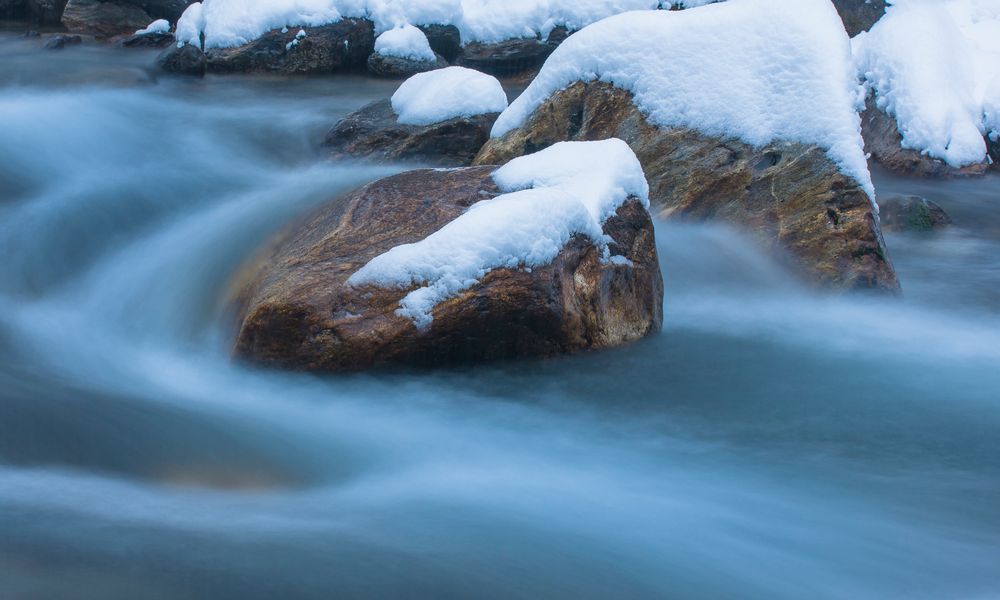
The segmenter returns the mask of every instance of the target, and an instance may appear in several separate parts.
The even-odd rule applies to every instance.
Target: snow
[[[607,18],[572,35],[550,56],[536,78],[498,119],[491,134],[498,138],[521,125],[551,95],[577,81],[601,80],[631,92],[639,109],[657,126],[692,128],[708,135],[736,137],[751,145],[760,146],[776,140],[791,141],[819,145],[843,172],[856,179],[874,199],[874,190],[866,162],[858,112],[864,95],[853,68],[850,41],[830,0],[732,0],[682,11],[638,11]]]
[[[368,18],[374,22],[378,34],[404,25],[451,24],[459,28],[464,42],[496,42],[519,37],[547,37],[553,28],[560,25],[576,30],[604,18],[627,11],[643,9],[669,8],[674,4],[685,7],[697,6],[714,0],[687,0],[680,2],[657,0],[206,0],[191,6],[181,19],[186,35],[183,43],[198,44],[203,31],[206,48],[240,46],[259,37],[269,30],[293,27],[326,25],[347,17]]]
[[[375,52],[381,55],[401,58],[418,61],[434,61],[436,57],[425,34],[415,26],[408,24],[388,30],[379,35],[375,42]]]
[[[508,105],[507,97],[499,81],[490,75],[462,67],[453,66],[415,75],[405,81],[392,96],[391,103],[399,123],[409,125],[428,125],[459,117],[470,117],[482,114],[502,112]]]
[[[497,268],[530,269],[550,264],[574,235],[588,236],[601,251],[604,259],[620,265],[628,261],[625,257],[610,257],[607,237],[602,230],[603,223],[630,197],[636,197],[648,207],[648,186],[637,158],[625,142],[616,139],[594,142],[562,142],[535,154],[517,158],[495,172],[492,177],[504,194],[475,204],[459,217],[419,242],[398,246],[375,258],[347,279],[349,284],[402,288],[420,285],[402,299],[396,314],[411,319],[419,329],[432,324],[432,310],[439,303],[473,286],[489,272]]]
[[[878,107],[896,119],[903,147],[917,150],[955,167],[979,163],[987,160],[984,135],[995,135],[1000,128],[997,111],[1000,106],[1000,0],[941,0],[933,2],[918,0],[898,0],[870,32],[859,34],[853,41],[856,62],[859,74],[874,93]]]
[[[136,31],[134,35],[161,34],[170,32],[170,23],[166,20],[160,19],[152,22],[146,28]]]
[[[188,6],[188,7],[177,22],[175,34],[178,47],[190,44],[201,47],[201,35],[205,28],[205,22],[204,11],[202,3],[197,2]]]

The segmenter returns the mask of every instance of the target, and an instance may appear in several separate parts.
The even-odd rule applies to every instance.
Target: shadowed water
[[[0,36],[0,535],[0,598],[186,598],[355,597],[992,598],[1000,588],[1000,180],[915,183],[875,174],[879,192],[919,193],[945,206],[957,223],[947,234],[887,237],[906,294],[903,300],[818,296],[802,289],[739,234],[722,227],[656,223],[666,288],[665,330],[647,341],[610,352],[434,373],[323,377],[255,371],[229,361],[225,303],[228,278],[248,255],[282,225],[331,196],[395,169],[318,162],[313,147],[339,115],[391,92],[395,85],[361,79],[160,79],[150,67],[154,55],[79,48],[56,54],[38,52],[41,42]]]

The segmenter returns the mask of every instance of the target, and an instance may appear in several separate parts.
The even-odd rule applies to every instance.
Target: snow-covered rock
[[[651,219],[643,199],[646,187],[641,170],[626,144],[614,141],[561,145],[514,162],[498,171],[491,167],[411,171],[377,182],[333,202],[271,246],[271,250],[237,278],[241,288],[235,291],[239,328],[235,354],[258,363],[309,370],[355,370],[391,364],[440,365],[553,354],[619,345],[660,330],[663,289]]]
[[[936,175],[944,170],[926,159],[937,159],[957,173],[958,169],[973,167],[972,171],[981,172],[988,161],[988,137],[995,137],[1000,129],[995,110],[1000,103],[1000,3],[996,0],[943,0],[932,2],[917,0],[898,0],[871,30],[856,37],[853,42],[857,68],[873,95],[877,109],[894,119],[899,138],[893,139],[893,131],[882,132],[875,114],[867,118],[878,131],[870,140],[870,149],[877,159],[894,169]],[[879,139],[888,137],[892,143],[887,148],[879,144]],[[896,152],[892,146],[913,152]]]
[[[500,82],[494,77],[469,69],[455,66],[419,74],[405,81],[392,96],[391,103],[400,123],[410,125],[427,125],[459,117],[466,117],[503,111],[508,105],[507,97]]]
[[[493,137],[500,137],[521,125],[550,96],[575,82],[599,79],[631,92],[639,109],[658,127],[687,127],[710,135],[736,137],[753,146],[777,140],[801,142],[824,147],[831,159],[875,197],[864,154],[857,108],[861,92],[852,67],[849,41],[830,0],[733,0],[689,10],[633,12],[606,19],[574,34],[555,51],[526,91],[503,113],[494,128]]]
[[[164,19],[159,19],[154,21],[144,28],[136,31],[135,35],[161,34],[170,32],[170,23]]]
[[[425,34],[419,29],[412,25],[407,24],[382,32],[375,40],[375,52],[381,55],[402,58],[417,61],[434,61],[436,57]]]

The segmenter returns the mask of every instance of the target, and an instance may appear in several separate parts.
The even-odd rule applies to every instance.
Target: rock
[[[189,44],[179,47],[173,45],[164,50],[157,58],[157,63],[160,68],[169,72],[183,75],[204,76],[207,64],[206,56],[198,47]]]
[[[923,177],[941,177],[978,176],[984,174],[989,168],[988,162],[957,168],[953,167],[942,161],[915,150],[902,147],[902,137],[898,130],[896,120],[878,108],[873,98],[869,97],[866,103],[866,108],[862,116],[862,132],[865,143],[865,148],[873,160],[890,170],[902,174]]]
[[[496,43],[471,43],[465,46],[457,64],[497,76],[509,76],[540,67],[557,46],[555,42],[544,41],[534,38],[519,38]]]
[[[22,34],[21,38],[38,38],[42,35],[38,32],[33,30],[29,30]]]
[[[461,117],[426,126],[407,125],[399,124],[388,98],[371,103],[340,121],[328,134],[324,145],[334,158],[352,157],[383,162],[416,161],[426,164],[445,166],[468,165],[489,138],[490,130],[499,113],[485,114],[467,118]]]
[[[27,0],[27,11],[29,21],[35,24],[45,26],[54,26],[60,24],[67,0]]]
[[[104,2],[97,0],[69,0],[62,15],[62,24],[71,32],[92,35],[100,39],[106,39],[121,35],[130,35],[146,26],[154,20],[147,13],[137,6],[122,2]]]
[[[868,31],[885,13],[886,7],[885,0],[832,0],[843,21],[848,34],[852,37],[864,31]]]
[[[449,62],[440,55],[436,55],[436,61],[421,61],[391,56],[386,56],[374,51],[367,60],[367,71],[375,76],[393,78],[407,78],[418,73],[429,71],[449,66]]]
[[[500,193],[491,179],[492,166],[449,170],[417,170],[386,178],[333,201],[284,235],[235,282],[235,307],[238,326],[234,355],[267,366],[316,371],[352,371],[385,366],[443,366],[522,357],[543,356],[608,347],[635,340],[660,329],[662,318],[662,287],[651,218],[637,201],[628,201],[604,226],[614,240],[613,251],[625,255],[632,265],[602,262],[593,243],[581,236],[573,237],[550,265],[531,270],[495,269],[474,286],[435,307],[431,326],[418,330],[410,319],[394,314],[408,289],[346,286],[347,278],[375,257],[399,245],[419,241],[462,214],[470,205]]]
[[[116,1],[127,3],[138,7],[148,14],[153,20],[162,19],[166,19],[174,25],[189,5],[200,0],[118,0]]]
[[[44,48],[48,50],[61,50],[68,46],[82,44],[82,38],[78,35],[56,35],[49,38],[44,45]]]
[[[890,195],[879,198],[880,215],[882,226],[886,231],[905,232],[926,232],[946,227],[952,224],[951,219],[940,206],[922,197],[913,195]]]
[[[887,255],[876,215],[868,195],[854,179],[843,174],[821,148],[799,143],[775,142],[757,149],[733,138],[718,138],[688,129],[661,129],[649,123],[635,106],[630,93],[603,82],[577,83],[553,95],[533,113],[525,125],[487,143],[472,164],[501,164],[517,156],[533,153],[559,141],[621,138],[629,144],[641,162],[650,186],[650,202],[661,217],[682,220],[722,220],[749,232],[809,282],[828,289],[872,289],[896,293],[900,287]]]
[[[298,27],[286,31],[272,30],[250,43],[236,48],[212,49],[207,52],[207,69],[212,72],[276,72],[290,74],[323,74],[364,67],[370,54],[374,51],[374,27],[371,21],[364,19],[343,19],[335,23],[318,27],[306,28],[307,36],[300,39],[296,38]]]
[[[27,6],[26,0],[0,0],[0,20],[12,20],[10,21],[20,20],[24,18],[26,14]]]
[[[427,38],[432,50],[450,63],[455,61],[461,51],[461,35],[459,29],[453,25],[445,25],[433,24],[431,25],[418,25],[417,27],[424,33]]]
[[[119,46],[127,48],[163,48],[174,44],[175,40],[175,36],[171,33],[158,33],[136,34],[128,37],[120,41]]]

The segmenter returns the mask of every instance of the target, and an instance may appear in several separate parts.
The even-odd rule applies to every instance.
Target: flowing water
[[[887,238],[906,293],[902,300],[813,295],[736,233],[721,227],[656,223],[666,288],[664,332],[646,341],[614,351],[542,361],[520,361],[454,371],[325,377],[257,371],[230,361],[225,289],[232,271],[281,225],[335,194],[393,171],[384,167],[326,164],[316,158],[315,144],[337,117],[394,89],[392,84],[362,79],[157,78],[150,53],[78,48],[43,54],[39,41],[0,36],[0,598],[532,597],[537,598],[998,598],[1000,586],[1000,180],[914,182],[877,175],[878,192],[915,192],[943,204],[958,224],[948,233]]]

